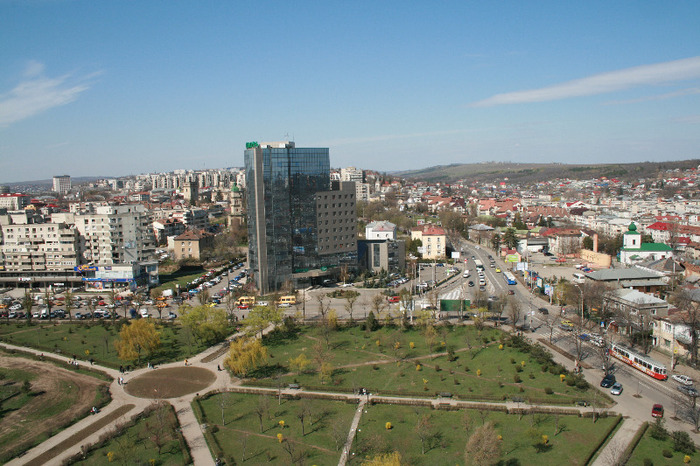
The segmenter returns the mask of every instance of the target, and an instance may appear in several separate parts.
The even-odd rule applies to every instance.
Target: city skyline
[[[562,4],[550,1],[528,6],[513,2],[490,5],[449,4],[409,6],[400,3],[340,5],[208,2],[204,4],[174,4],[162,2],[93,4],[85,1],[0,2],[0,42],[10,44],[0,58],[0,183],[45,179],[64,173],[77,177],[110,173],[114,176],[163,171],[243,166],[241,150],[246,141],[294,140],[303,146],[328,147],[336,166],[359,166],[371,170],[392,171],[458,163],[490,161],[592,163],[696,159],[700,130],[700,33],[696,26],[700,5],[691,2]]]

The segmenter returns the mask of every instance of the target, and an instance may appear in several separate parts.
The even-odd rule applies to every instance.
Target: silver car
[[[612,387],[610,393],[617,396],[621,395],[623,388],[621,384],[622,383],[616,382]]]

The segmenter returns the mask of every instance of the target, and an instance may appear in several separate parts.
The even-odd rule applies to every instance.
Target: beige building
[[[199,260],[204,249],[213,247],[215,236],[202,230],[198,231],[188,230],[173,239],[172,247],[175,260],[188,259],[194,259]]]
[[[419,251],[424,259],[444,259],[446,256],[446,247],[447,237],[444,229],[431,224],[428,224],[412,228],[411,235],[411,240],[419,240],[422,242],[422,246]]]

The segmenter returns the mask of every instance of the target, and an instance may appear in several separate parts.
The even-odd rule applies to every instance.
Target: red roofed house
[[[444,259],[446,256],[446,234],[443,228],[430,224],[424,225],[412,228],[411,233],[411,240],[421,240],[422,244],[422,257],[426,259]]]

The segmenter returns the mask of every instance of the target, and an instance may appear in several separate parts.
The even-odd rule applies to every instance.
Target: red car
[[[398,296],[391,296],[387,298],[389,303],[398,303],[400,301],[400,297]]]
[[[664,414],[664,409],[662,405],[660,404],[654,404],[651,413],[652,417],[657,417],[662,418]]]
[[[242,304],[237,306],[237,308],[240,310],[245,310],[249,309],[249,306],[246,304]]]

